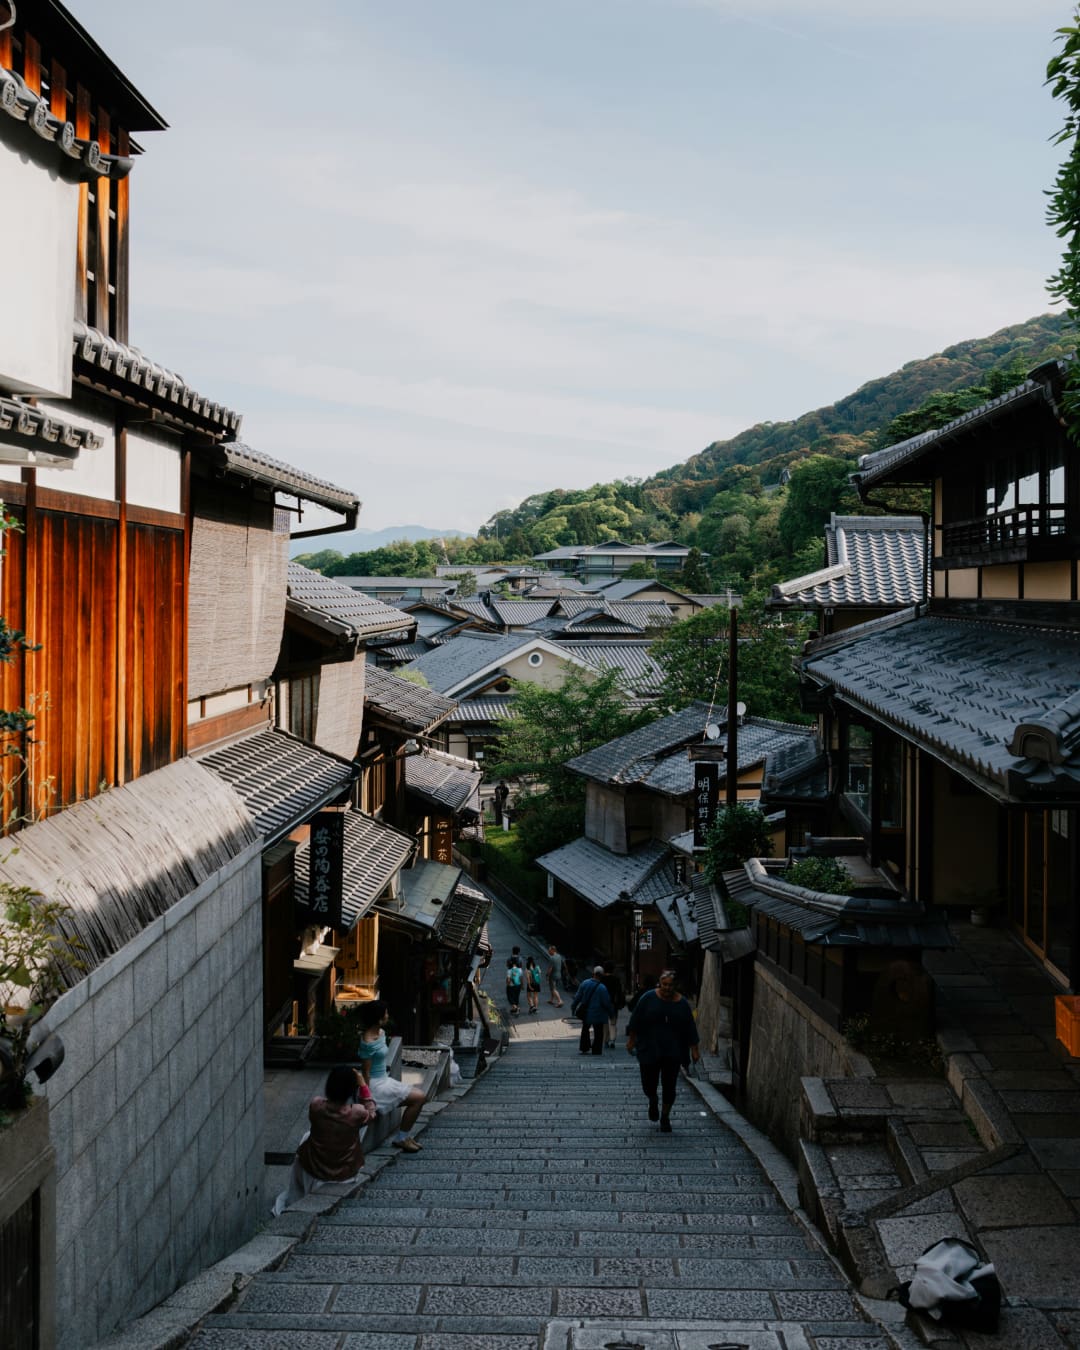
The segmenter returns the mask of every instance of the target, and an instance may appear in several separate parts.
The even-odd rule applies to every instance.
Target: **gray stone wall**
[[[855,1076],[849,1050],[841,1034],[803,1004],[758,961],[755,966],[754,996],[749,1058],[746,1077],[746,1115],[791,1157],[797,1157],[800,1095],[800,1079],[805,1076],[832,1078]]]
[[[143,1312],[250,1236],[258,1221],[262,1182],[261,877],[259,845],[255,844],[142,931],[140,935],[94,970],[51,1009],[46,1024],[63,1037],[66,1060],[44,1089],[49,1099],[57,1181],[57,1347],[78,1350]]]

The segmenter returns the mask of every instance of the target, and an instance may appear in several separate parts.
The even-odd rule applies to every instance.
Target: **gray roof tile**
[[[386,634],[407,633],[415,628],[415,620],[410,616],[375,599],[349,588],[333,578],[326,577],[296,562],[289,561],[287,575],[288,610],[328,630],[347,636],[364,637]]]
[[[466,630],[441,646],[425,654],[411,663],[410,668],[423,674],[431,686],[443,692],[457,691],[473,677],[490,666],[497,666],[536,640],[536,635],[519,633],[501,634],[485,634]]]
[[[299,740],[282,730],[265,729],[195,756],[201,765],[213,771],[236,791],[253,817],[266,845],[278,841],[320,809],[343,794],[356,776],[357,765]]]
[[[834,515],[826,529],[827,567],[773,587],[770,604],[800,607],[907,607],[923,598],[925,539],[923,521],[918,517],[858,517]]]
[[[863,625],[814,645],[802,664],[812,677],[897,729],[902,735],[947,757],[958,769],[973,772],[1011,797],[1060,790],[1074,796],[1080,788],[1080,631],[938,616],[917,617],[910,611],[890,622]]]
[[[627,855],[618,855],[589,839],[580,838],[539,858],[536,863],[598,909],[604,909],[620,901],[625,903],[656,904],[682,889],[676,880],[667,845],[654,840]]]
[[[406,730],[423,733],[431,730],[457,708],[456,703],[435,691],[394,675],[369,663],[365,673],[364,703],[366,707],[390,720],[400,723]]]
[[[667,795],[683,797],[693,790],[694,768],[686,753],[688,745],[702,740],[710,709],[704,702],[696,702],[690,706],[568,761],[567,767],[595,781],[623,785],[636,784]],[[739,772],[764,761],[768,755],[785,752],[795,756],[802,747],[809,758],[815,753],[813,728],[748,717],[738,729]],[[722,729],[726,719],[714,709],[712,718]]]
[[[408,790],[419,795],[439,807],[454,813],[469,809],[477,810],[481,768],[474,761],[465,760],[425,748],[421,754],[405,758],[405,776]]]

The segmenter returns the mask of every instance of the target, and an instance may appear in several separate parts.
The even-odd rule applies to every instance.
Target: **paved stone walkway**
[[[746,1147],[684,1085],[673,1116],[674,1134],[662,1136],[647,1120],[634,1062],[623,1049],[597,1057],[578,1056],[575,1030],[546,1006],[501,1062],[429,1124],[421,1155],[399,1156],[355,1197],[319,1219],[278,1271],[257,1276],[230,1309],[206,1319],[190,1345],[195,1350],[553,1350],[617,1347],[750,1347],[754,1350],[888,1350],[889,1340],[864,1319],[841,1276],[788,1214]]]

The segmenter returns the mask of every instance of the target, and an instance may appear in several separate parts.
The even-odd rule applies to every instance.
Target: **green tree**
[[[518,779],[520,786],[515,800],[516,826],[523,849],[530,860],[577,837],[584,828],[585,780],[566,768],[566,761],[648,723],[656,712],[629,709],[615,670],[593,678],[573,667],[560,687],[549,689],[526,681],[515,685],[514,716],[501,722],[498,749],[492,752],[490,766],[500,777]]]
[[[759,809],[744,803],[736,803],[719,809],[706,837],[704,871],[707,880],[716,881],[723,871],[739,868],[749,858],[771,856],[773,845],[767,820]]]
[[[477,592],[476,577],[474,573],[470,571],[450,573],[445,574],[447,580],[457,580],[457,587],[454,597],[463,599],[475,596]]]
[[[1058,171],[1053,187],[1048,194],[1047,220],[1063,243],[1063,255],[1059,269],[1047,281],[1052,298],[1066,305],[1066,319],[1073,336],[1080,325],[1080,9],[1079,5],[1073,10],[1072,24],[1058,29],[1056,35],[1061,47],[1047,65],[1047,82],[1053,95],[1066,109],[1064,124],[1054,139],[1054,144],[1066,147],[1066,156]],[[1080,376],[1073,361],[1067,380],[1066,406],[1072,439],[1080,438]]]
[[[793,553],[805,544],[820,537],[832,512],[859,511],[858,499],[848,480],[853,466],[846,460],[824,455],[811,455],[793,470],[779,519],[779,533],[782,544],[789,553]]]
[[[798,684],[792,661],[805,636],[806,622],[779,618],[764,609],[764,596],[750,594],[739,613],[738,697],[752,715],[788,721],[807,721],[799,706]],[[696,700],[713,703],[723,716],[727,701],[729,634],[729,610],[715,605],[671,626],[649,649],[664,673],[658,700],[665,711],[674,711]]]
[[[344,560],[344,556],[340,551],[332,549],[325,549],[319,551],[295,556],[294,561],[314,571],[322,572],[331,565]]]

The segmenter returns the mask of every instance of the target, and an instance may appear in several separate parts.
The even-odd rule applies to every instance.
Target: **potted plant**
[[[62,972],[82,968],[78,955],[82,943],[62,931],[62,922],[71,910],[61,901],[47,900],[31,888],[0,881],[0,1112],[12,1112],[25,1106],[30,1093],[28,1077],[32,1071],[43,1082],[61,1063],[64,1049],[55,1035],[31,1046],[36,1025],[66,987]]]

